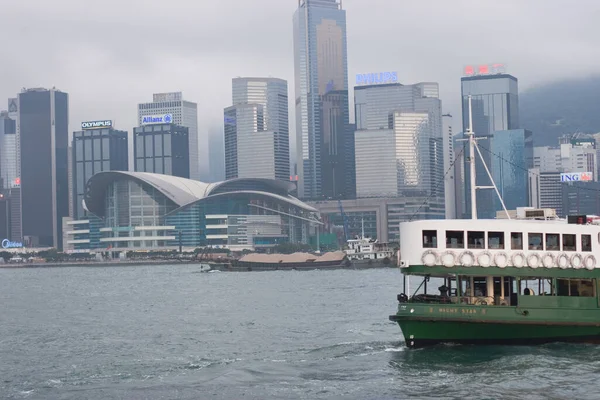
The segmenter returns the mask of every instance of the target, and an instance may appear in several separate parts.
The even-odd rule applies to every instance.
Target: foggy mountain
[[[529,129],[534,133],[534,146],[554,146],[558,144],[557,138],[563,134],[579,132],[588,133],[600,133],[600,75],[582,79],[554,82],[528,89],[520,94],[520,124],[522,128]]]

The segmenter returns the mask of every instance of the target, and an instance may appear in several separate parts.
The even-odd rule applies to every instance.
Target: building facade
[[[529,169],[529,187],[531,206],[556,209],[557,215],[562,217],[579,214],[600,214],[598,203],[599,180],[597,174],[598,166],[596,142],[591,136],[584,135],[562,136],[557,147],[534,147],[533,152],[533,168]]]
[[[233,106],[224,109],[224,116],[226,179],[241,178],[254,178],[277,179],[286,181],[290,179],[288,103],[287,88],[287,82],[281,79],[269,78],[233,78],[232,83],[232,96]]]
[[[103,125],[92,126],[90,122],[82,122],[82,130],[73,133],[72,148],[72,185],[73,209],[72,218],[76,220],[83,218],[85,214],[83,203],[87,182],[94,174],[105,171],[115,170],[128,171],[128,132],[114,129],[111,120],[107,121],[95,121]]]
[[[259,177],[289,180],[290,172],[289,131],[288,100],[288,88],[287,81],[275,78],[265,78],[246,77],[242,78],[233,78],[232,83],[232,101],[234,106],[240,105],[253,104],[261,105],[263,112],[263,130],[272,132],[273,140],[273,145],[272,149],[274,161],[273,166],[274,173],[270,176],[256,176]],[[268,155],[271,151],[271,147],[267,147],[262,151]],[[260,153],[255,153],[254,159],[257,159]]]
[[[146,172],[170,175],[186,178],[190,178],[190,166],[189,159],[190,155],[189,136],[189,131],[187,127],[183,127],[172,123],[161,123],[153,124],[148,122],[146,125],[134,128],[134,167],[136,172]]]
[[[478,142],[479,146],[489,151],[482,151],[483,158],[488,166],[492,163],[493,156],[491,146],[491,137],[497,132],[514,130],[519,129],[518,80],[514,76],[503,73],[485,74],[461,77],[462,111],[462,118],[463,132],[467,131],[469,123],[468,98],[472,97],[472,118],[474,135],[481,138]],[[478,218],[495,218],[496,193],[492,190],[477,190]],[[476,156],[476,186],[490,186],[491,182],[480,159]],[[465,181],[463,186],[466,214],[462,216],[470,219],[470,180],[469,165],[465,164]],[[461,150],[465,150],[466,142],[462,142]],[[463,160],[468,163],[468,156]]]
[[[78,251],[103,251],[110,250],[114,252],[158,250],[171,250],[180,248],[190,250],[205,246],[235,249],[270,247],[282,243],[308,243],[310,230],[320,223],[318,211],[288,194],[296,187],[292,183],[267,179],[236,179],[210,184],[172,176],[148,173],[110,171],[94,175],[89,182],[84,205],[97,218],[71,222],[69,230],[66,235]]]
[[[352,148],[346,144],[349,126],[346,18],[346,14],[338,0],[300,0],[293,18],[295,71],[297,162],[297,169],[299,177],[299,195],[304,198],[322,198],[345,197],[354,190],[346,187],[341,191],[339,181],[344,185],[352,179],[346,180],[345,174],[352,164],[353,154],[346,154]]]
[[[55,89],[25,89],[18,95],[20,142],[20,180],[22,211],[22,229],[25,243],[31,246],[47,246],[62,248],[62,218],[68,215],[69,200],[68,165],[68,94]]]
[[[8,112],[0,111],[0,187],[6,189],[16,187],[17,186],[17,149],[16,120],[10,117]]]
[[[162,118],[166,115],[170,116],[170,119],[161,121],[188,128],[189,140],[189,164],[190,178],[198,180],[208,178],[208,165],[209,165],[207,148],[207,141],[200,139],[198,129],[198,119],[197,104],[184,99],[182,92],[172,92],[170,93],[161,93],[153,94],[153,102],[149,103],[142,103],[138,105],[138,122],[139,126],[144,125],[144,117],[149,117]]]
[[[336,201],[332,200],[309,202],[311,206],[318,210],[324,223],[323,231],[336,234],[340,245],[347,244],[344,235],[344,220],[347,224],[349,239],[362,235],[363,229],[366,236],[376,239],[380,242],[399,242],[400,236],[399,227],[401,222],[412,220],[435,219],[444,219],[444,204],[424,204],[422,198],[400,197],[378,197],[374,198],[361,198]]]
[[[436,97],[439,92],[437,83],[421,83],[413,85],[402,85],[397,83],[355,86],[356,125],[355,140],[356,179],[356,194],[358,198],[369,197],[410,197],[414,201],[428,202],[437,217],[439,207],[444,207],[444,148],[441,109],[441,101]]]

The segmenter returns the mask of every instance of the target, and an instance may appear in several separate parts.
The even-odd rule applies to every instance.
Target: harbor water
[[[387,319],[397,308],[396,296],[403,286],[399,269],[200,273],[197,264],[176,266],[0,269],[0,399],[424,399],[559,399],[599,398],[600,346],[557,344],[534,347],[503,347],[444,346],[415,350],[405,349],[399,327]]]

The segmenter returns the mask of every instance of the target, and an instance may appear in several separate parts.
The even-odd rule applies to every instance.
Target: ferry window
[[[582,249],[583,252],[590,252],[592,251],[591,246],[591,235],[581,235],[581,239]]]
[[[546,250],[551,251],[559,251],[560,249],[560,235],[558,234],[546,234]]]
[[[462,231],[446,231],[446,247],[449,248],[464,248],[464,232]]]
[[[491,249],[504,249],[504,232],[488,232],[488,248]]]
[[[476,232],[469,231],[467,234],[468,244],[468,248],[471,249],[483,249],[484,247],[484,232],[480,231],[476,231]]]
[[[437,248],[437,231],[433,230],[425,230],[424,229],[422,239],[423,237],[423,248]]]
[[[563,234],[563,251],[576,251],[576,235],[574,234]]]
[[[518,232],[512,232],[511,235],[511,249],[514,250],[522,250],[523,248],[523,242],[522,233]]]
[[[528,245],[529,250],[543,250],[543,246],[542,233],[529,233],[528,236]]]

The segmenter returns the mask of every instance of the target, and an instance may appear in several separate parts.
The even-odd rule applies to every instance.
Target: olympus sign
[[[92,129],[105,128],[112,127],[112,120],[103,120],[101,121],[94,121],[82,122],[81,124],[81,128],[85,130],[88,129]]]

